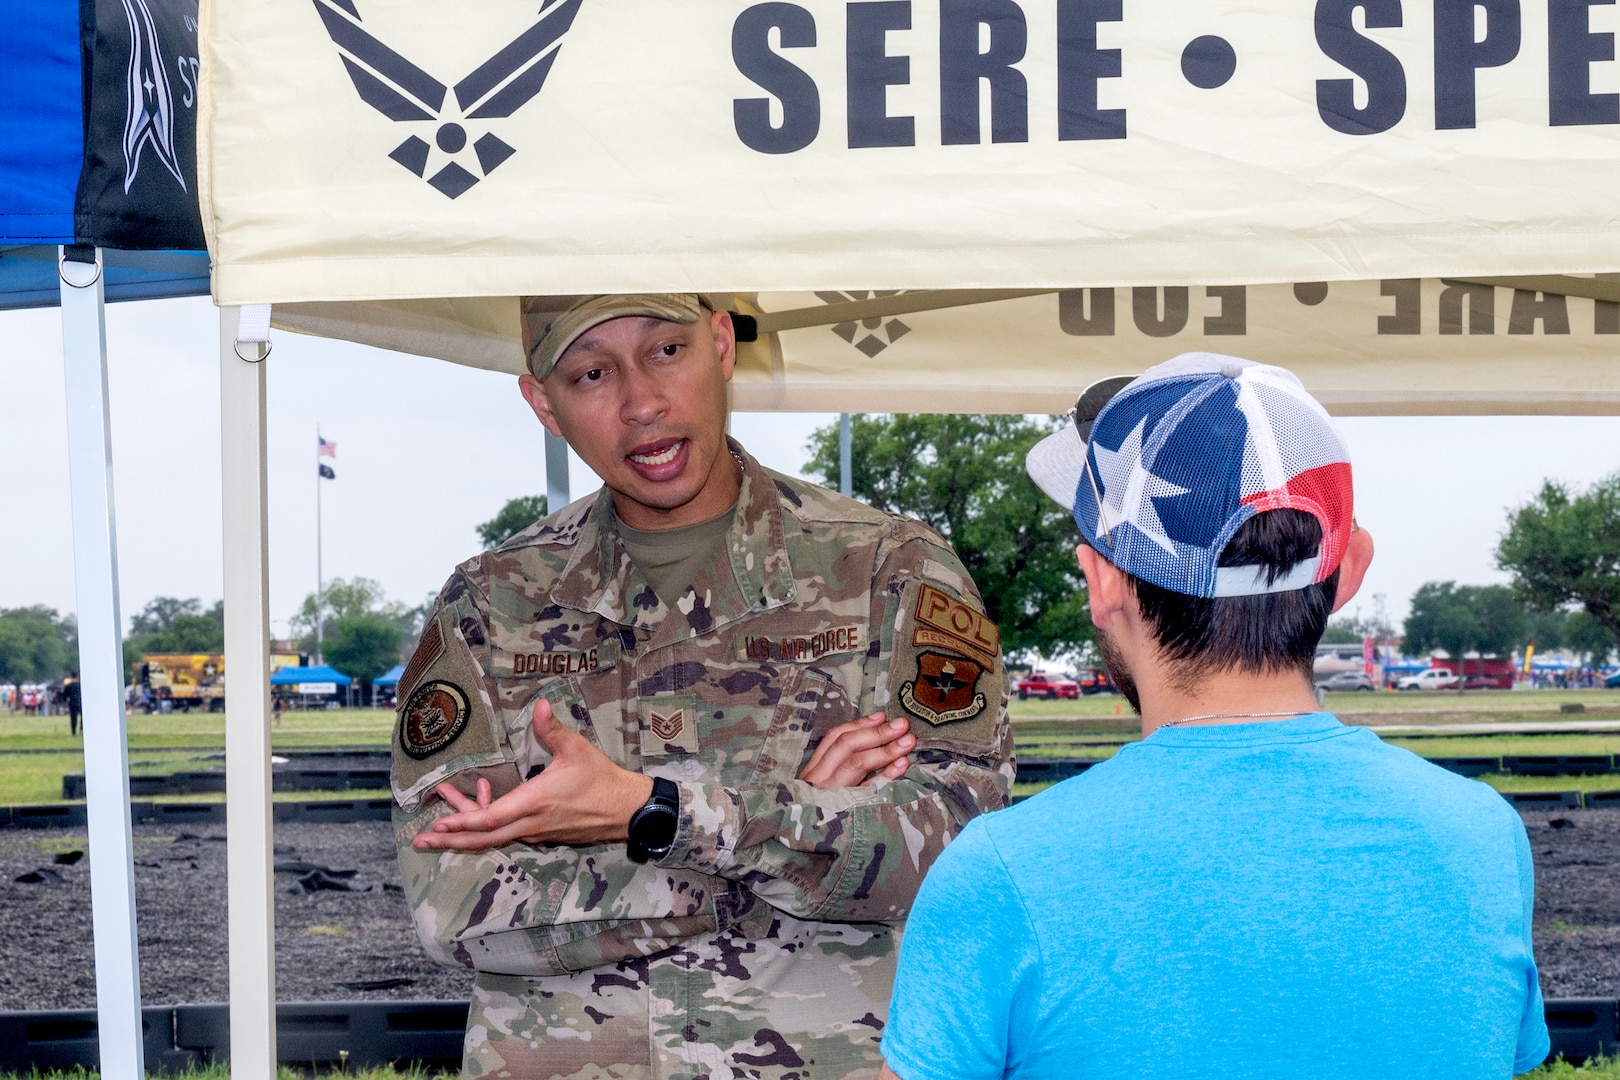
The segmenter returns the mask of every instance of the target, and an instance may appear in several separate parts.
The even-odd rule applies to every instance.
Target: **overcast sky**
[[[358,346],[278,332],[268,368],[272,627],[276,634],[315,584],[315,429],[338,444],[335,481],[323,484],[325,575],[375,577],[392,597],[414,604],[439,587],[454,564],[477,551],[476,527],[512,496],[544,492],[541,430],[508,376]],[[1376,537],[1377,558],[1355,606],[1372,615],[1374,594],[1384,594],[1391,615],[1403,617],[1412,592],[1426,580],[1506,581],[1491,557],[1508,508],[1525,501],[1548,476],[1581,486],[1620,468],[1620,418],[1491,417],[1341,419],[1354,462],[1358,519]],[[222,595],[218,397],[217,314],[207,299],[198,299],[109,305],[107,314],[122,608],[126,618],[155,596],[199,597],[209,604]],[[59,312],[52,309],[0,313],[0,608],[44,604],[68,612],[74,604]],[[765,465],[801,474],[809,432],[835,418],[818,414],[739,414],[733,432]],[[576,498],[597,486],[593,475],[575,460],[571,484]]]

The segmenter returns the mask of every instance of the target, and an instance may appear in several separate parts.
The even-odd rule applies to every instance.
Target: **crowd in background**
[[[0,686],[0,710],[31,716],[47,716],[66,715],[68,708],[63,682],[48,684],[25,684],[21,686],[9,685]]]

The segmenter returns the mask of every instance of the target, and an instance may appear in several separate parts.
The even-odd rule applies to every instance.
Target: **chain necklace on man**
[[[1309,712],[1295,711],[1274,712],[1220,713],[1196,715],[1162,723],[1156,726],[1160,728],[1180,725],[1198,721],[1221,718],[1270,718],[1289,717],[1309,715]]]

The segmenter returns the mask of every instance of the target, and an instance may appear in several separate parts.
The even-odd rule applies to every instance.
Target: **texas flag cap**
[[[1348,451],[1326,412],[1289,370],[1233,357],[1201,352],[1182,354],[1126,382],[1094,413],[1096,398],[1112,388],[1102,384],[1082,395],[1072,422],[1031,449],[1025,463],[1030,476],[1051,498],[1070,509],[1088,544],[1126,573],[1175,592],[1208,598],[1293,591],[1324,580],[1336,570],[1345,553],[1352,524],[1352,478]],[[1319,554],[1271,580],[1266,566],[1220,567],[1217,560],[1236,531],[1255,514],[1279,508],[1300,509],[1318,518],[1324,536]]]

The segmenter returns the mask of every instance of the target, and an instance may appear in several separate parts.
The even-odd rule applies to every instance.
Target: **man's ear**
[[[1076,556],[1087,584],[1089,606],[1092,622],[1098,629],[1107,630],[1123,615],[1129,592],[1124,574],[1086,543],[1076,547]]]
[[[563,437],[554,414],[543,383],[531,373],[525,373],[519,377],[520,392],[545,429],[554,436]]]
[[[1369,532],[1353,524],[1346,551],[1339,568],[1339,581],[1332,612],[1338,612],[1355,596],[1361,586],[1374,555],[1374,544]]]
[[[728,382],[733,378],[736,355],[736,344],[735,329],[729,311],[720,310],[711,313],[709,323],[710,330],[713,335],[715,349],[720,359],[724,379]]]

